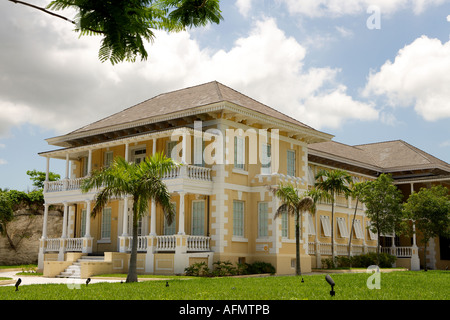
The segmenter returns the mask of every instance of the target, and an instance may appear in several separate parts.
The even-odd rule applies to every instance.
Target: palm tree
[[[170,202],[170,195],[166,186],[162,181],[163,175],[177,166],[170,158],[166,158],[162,153],[157,153],[147,158],[138,164],[130,163],[124,159],[119,157],[115,159],[111,166],[95,171],[87,178],[83,182],[81,188],[82,192],[87,192],[93,189],[98,189],[95,199],[95,204],[90,215],[94,217],[101,212],[110,199],[115,198],[119,198],[131,196],[133,200],[133,204],[132,247],[128,274],[126,282],[137,282],[137,273],[136,269],[138,236],[137,238],[138,220],[148,212],[149,201],[153,199],[158,204],[162,206],[168,222],[170,223],[174,220],[175,210]]]
[[[320,170],[315,177],[316,181],[315,187],[329,193],[332,207],[331,224],[331,241],[332,261],[333,265],[335,261],[334,242],[334,217],[335,197],[338,195],[343,195],[347,198],[350,191],[348,185],[352,182],[352,178],[347,172],[342,170],[337,169],[332,171],[324,170]]]
[[[301,275],[300,258],[300,226],[301,216],[300,214],[308,210],[310,210],[313,205],[313,199],[305,194],[299,195],[298,191],[289,183],[285,185],[281,184],[275,188],[270,188],[274,195],[282,201],[282,205],[278,207],[274,217],[275,219],[284,213],[292,214],[295,218],[296,224],[295,228],[296,232],[296,275]]]
[[[351,196],[356,198],[356,202],[354,210],[354,214],[353,216],[352,223],[350,231],[348,249],[348,257],[350,268],[352,267],[351,256],[351,244],[353,233],[355,220],[359,202],[361,197],[362,197],[362,191],[365,186],[365,182],[357,182],[352,184],[352,187],[350,191]]]

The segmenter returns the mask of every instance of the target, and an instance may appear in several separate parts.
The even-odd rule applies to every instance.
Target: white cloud
[[[236,6],[237,6],[240,13],[242,15],[245,17],[247,17],[251,9],[253,0],[236,0]]]
[[[11,13],[10,7],[6,10],[4,1],[0,7],[0,42],[10,44],[0,51],[0,135],[6,135],[10,127],[27,123],[38,125],[44,128],[54,128],[58,134],[63,134],[126,108],[160,93],[213,80],[217,80],[231,87],[318,129],[325,127],[336,128],[349,119],[372,120],[377,119],[377,111],[373,105],[356,101],[346,92],[347,88],[335,79],[341,70],[324,67],[306,69],[303,64],[307,53],[306,48],[280,30],[273,18],[255,22],[248,35],[237,39],[229,51],[203,48],[186,32],[171,34],[157,32],[155,43],[148,46],[149,57],[147,61],[121,64],[112,67],[109,63],[100,63],[97,56],[99,37],[84,37],[78,39],[70,24],[35,12],[19,11]]]
[[[0,158],[0,165],[6,165],[7,163],[7,161],[3,159]]]
[[[338,16],[359,14],[364,13],[369,6],[376,6],[380,8],[382,14],[388,15],[402,9],[409,8],[413,10],[415,14],[421,14],[427,7],[441,4],[449,1],[445,0],[304,0],[300,1],[296,0],[278,0],[286,4],[287,7],[291,14],[299,14],[311,17],[330,16]]]
[[[431,39],[425,36],[422,36],[399,51],[394,62],[388,61],[382,66],[378,72],[372,72],[369,76],[368,80],[364,93],[367,96],[372,95],[386,97],[388,106],[395,107],[405,107],[414,106],[415,111],[425,119],[429,121],[433,121],[450,117],[450,42],[444,43],[437,39]]]

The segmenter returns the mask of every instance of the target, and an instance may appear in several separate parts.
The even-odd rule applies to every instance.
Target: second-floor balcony
[[[212,182],[212,169],[204,167],[189,165],[185,165],[176,168],[165,174],[163,178],[167,185],[171,186],[181,183],[183,179],[194,183],[203,182]],[[45,182],[44,192],[48,193],[57,192],[72,191],[81,190],[81,185],[85,177],[81,177],[83,178],[66,179],[55,181],[51,181]]]

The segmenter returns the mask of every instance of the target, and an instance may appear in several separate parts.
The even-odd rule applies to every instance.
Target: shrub
[[[214,269],[211,271],[207,266],[206,262],[195,263],[186,268],[185,269],[185,275],[190,276],[214,276],[218,277],[223,276],[244,275],[251,274],[260,274],[267,273],[274,274],[276,270],[274,266],[269,263],[263,262],[257,262],[250,264],[246,263],[233,265],[230,261],[218,261],[214,263]]]
[[[340,256],[336,257],[334,264],[331,258],[326,259],[322,259],[322,264],[323,268],[329,269],[338,268],[348,268],[351,261],[351,266],[355,268],[366,268],[372,265],[377,265],[377,254],[373,252],[364,254],[353,256],[349,258],[346,256]],[[385,253],[379,253],[379,267],[384,268],[390,268],[396,260],[395,256]]]

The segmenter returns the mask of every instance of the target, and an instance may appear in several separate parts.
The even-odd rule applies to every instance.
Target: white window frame
[[[313,220],[313,217],[311,213],[308,213],[308,224],[309,222],[308,229],[308,234],[311,235],[316,235],[316,232]]]
[[[137,164],[143,161],[146,157],[147,151],[145,146],[137,146],[137,147],[132,149],[131,152],[131,160],[132,162]],[[137,153],[139,154],[136,154]]]
[[[271,145],[266,143],[262,143],[261,146],[261,174],[266,174],[268,175],[272,173],[271,170],[271,153],[272,153],[271,149]]]
[[[377,233],[373,233],[370,229],[371,225],[372,225],[371,221],[368,221],[367,223],[368,229],[367,229],[369,233],[370,237],[370,240],[377,240],[378,238],[378,237]]]
[[[324,236],[327,237],[331,237],[331,231],[330,218],[329,216],[321,215],[320,218],[321,224],[323,231]]]
[[[315,184],[315,177],[313,168],[310,166],[308,166],[308,183],[310,186],[314,186]]]
[[[107,207],[102,210],[101,227],[100,233],[102,242],[109,242],[111,239],[112,224],[111,226],[112,219],[112,209],[111,207]]]
[[[345,222],[345,218],[341,217],[337,217],[336,219],[337,221],[338,227],[340,234],[341,238],[348,238],[349,236],[349,235],[346,223]]]
[[[269,236],[268,227],[268,202],[259,202],[258,205],[258,238],[266,238]]]
[[[355,220],[354,223],[353,227],[355,234],[356,238],[359,239],[364,239],[364,235],[362,231],[361,222],[361,220]]]
[[[245,236],[245,205],[244,201],[237,200],[233,200],[233,237],[244,238]],[[239,206],[240,208],[237,207]]]
[[[284,239],[288,239],[289,237],[289,215],[287,211],[287,210],[281,213],[281,228],[282,238]]]
[[[242,137],[234,136],[234,168],[240,170],[245,170],[245,137]]]
[[[82,209],[81,214],[80,237],[84,237],[86,233],[86,223],[87,209]]]
[[[295,150],[287,150],[286,159],[286,164],[287,170],[286,172],[288,176],[292,176],[295,177],[296,175],[296,154]],[[290,162],[289,155],[292,155],[293,159],[290,160],[294,162],[291,165]],[[293,175],[292,173],[293,170]]]
[[[104,154],[104,167],[108,168],[109,167],[110,167],[113,161],[113,151],[105,151]]]
[[[206,208],[205,204],[205,200],[195,200],[193,201],[192,202],[192,215],[191,234],[195,236],[204,236],[205,234],[205,208]],[[199,208],[195,208],[197,204],[201,204],[199,203],[203,204],[202,208],[203,208],[200,219],[199,218],[194,216],[195,215],[199,213],[200,213],[200,211],[196,212],[198,211],[194,210]],[[197,223],[200,222],[200,224]]]

